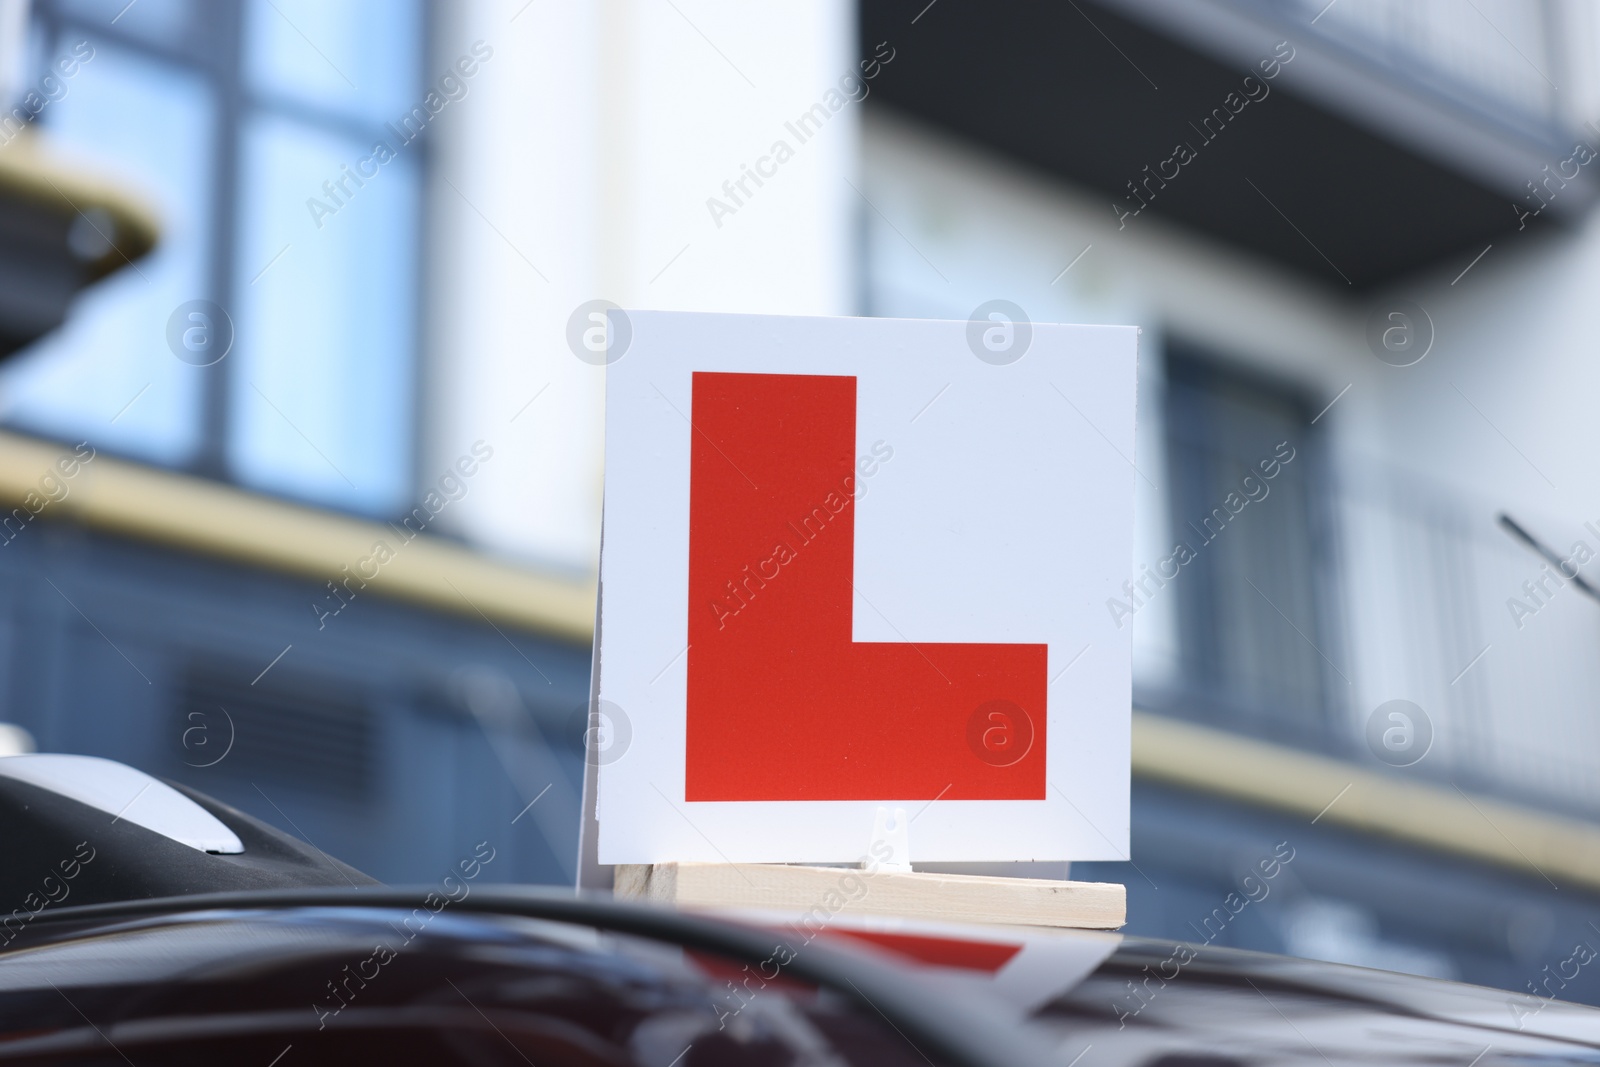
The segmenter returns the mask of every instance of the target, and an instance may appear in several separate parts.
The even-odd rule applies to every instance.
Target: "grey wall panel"
[[[103,755],[194,786],[299,835],[386,882],[435,882],[479,841],[491,841],[497,857],[481,876],[495,881],[567,882],[576,843],[576,796],[581,783],[581,725],[571,715],[588,697],[588,648],[382,598],[381,577],[320,626],[310,606],[325,590],[317,583],[58,525],[36,523],[0,550],[0,718],[28,727],[44,750]],[[549,789],[525,816],[518,813],[547,785]]]

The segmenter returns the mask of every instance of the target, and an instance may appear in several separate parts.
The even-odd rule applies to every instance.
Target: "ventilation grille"
[[[350,799],[364,799],[370,795],[375,779],[375,733],[372,713],[358,694],[325,679],[296,676],[280,667],[252,686],[250,668],[203,664],[187,669],[178,706],[180,758],[191,767],[215,762],[216,768],[234,778],[254,777],[292,785],[303,790]]]

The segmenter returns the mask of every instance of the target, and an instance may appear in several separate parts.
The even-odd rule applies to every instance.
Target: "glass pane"
[[[379,513],[398,509],[409,483],[415,300],[414,287],[419,185],[411,157],[378,163],[362,143],[272,116],[258,116],[245,126],[239,256],[236,268],[237,341],[229,452],[236,476],[246,484],[354,510]],[[344,178],[344,191],[329,195],[323,184]],[[345,174],[372,171],[360,186]]]
[[[0,375],[0,418],[49,436],[89,440],[101,446],[168,464],[187,463],[198,444],[201,376],[215,371],[181,362],[166,345],[167,321],[181,303],[210,296],[204,270],[211,204],[213,101],[202,80],[96,41],[94,55],[67,84],[68,92],[43,113],[43,147],[145,198],[159,213],[163,232],[152,255],[84,292],[64,327],[35,344]]]
[[[419,69],[421,16],[417,0],[351,0],[334,4],[321,0],[255,0],[249,6],[245,28],[247,85],[263,95],[285,97],[320,110],[333,110],[374,122],[393,120],[416,102],[416,73]]]

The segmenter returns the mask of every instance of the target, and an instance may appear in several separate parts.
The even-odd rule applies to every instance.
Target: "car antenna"
[[[1557,571],[1590,597],[1600,603],[1600,592],[1580,575],[1575,566],[1568,560],[1564,560],[1552,549],[1540,541],[1504,512],[1498,515],[1498,523],[1513,536],[1523,542],[1555,567]],[[1570,565],[1574,567],[1570,576],[1564,568]]]

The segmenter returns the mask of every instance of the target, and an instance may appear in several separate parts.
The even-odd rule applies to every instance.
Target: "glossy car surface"
[[[1600,1062],[1600,1011],[1538,998],[1342,966],[1092,933],[840,918],[824,930],[797,925],[780,915],[692,916],[605,900],[481,887],[457,898],[424,890],[296,890],[44,910],[0,954],[0,1062],[68,1064],[261,1064],[377,1063],[595,1065],[1067,1064],[1160,1067],[1376,1062],[1488,1067]]]

